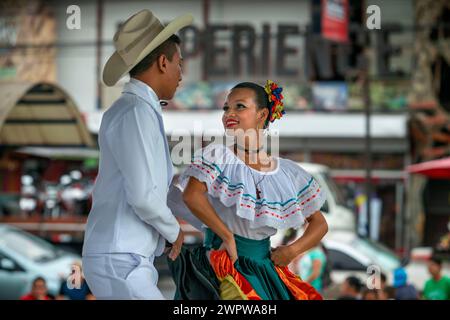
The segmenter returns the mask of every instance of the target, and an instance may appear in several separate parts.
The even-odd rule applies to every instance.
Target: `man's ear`
[[[166,73],[167,67],[167,57],[163,54],[162,54],[158,57],[157,62],[158,70],[162,73]]]

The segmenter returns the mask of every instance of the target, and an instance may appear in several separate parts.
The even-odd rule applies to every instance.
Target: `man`
[[[183,240],[183,234],[177,221],[166,204],[167,192],[173,176],[173,169],[161,114],[160,100],[172,99],[182,77],[181,70],[182,59],[179,46],[180,40],[174,33],[191,23],[193,19],[191,15],[180,16],[165,27],[149,10],[142,10],[128,19],[115,34],[114,39],[116,50],[104,67],[103,80],[109,87],[129,72],[131,80],[125,84],[121,97],[104,113],[99,133],[100,158],[99,171],[93,194],[93,205],[88,218],[83,249],[83,263],[85,279],[96,299],[165,299],[157,287],[158,274],[153,264],[154,257],[163,254],[166,241],[173,244],[168,257],[175,259],[179,254]]]
[[[336,300],[360,300],[361,298],[361,291],[363,287],[363,285],[361,281],[358,277],[354,276],[350,276],[346,278],[346,280],[341,284],[340,293],[340,297]]]
[[[82,269],[81,261],[76,260],[72,264],[72,274],[71,274],[73,281],[69,287],[68,281],[62,280],[59,293],[56,300],[95,300],[95,298],[92,294],[83,274]]]
[[[450,300],[450,278],[446,276],[442,275],[442,261],[439,257],[433,256],[430,261],[428,265],[428,269],[432,277],[426,282],[424,287],[423,294],[424,298],[428,300]]]
[[[52,299],[48,294],[47,287],[45,279],[41,277],[36,277],[38,278],[34,279],[30,293],[21,297],[20,300],[52,300]]]
[[[395,300],[418,300],[419,298],[417,291],[413,285],[408,283],[408,277],[405,269],[401,267],[394,270],[393,279],[393,286],[395,289]]]

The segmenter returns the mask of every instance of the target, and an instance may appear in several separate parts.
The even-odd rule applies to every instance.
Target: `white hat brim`
[[[146,56],[179,30],[189,25],[193,22],[193,16],[190,14],[186,14],[176,18],[167,25],[144,49],[140,54],[134,63],[129,66],[127,66],[116,50],[111,57],[107,61],[103,70],[103,82],[108,86],[112,86],[116,84],[118,80],[124,76]]]

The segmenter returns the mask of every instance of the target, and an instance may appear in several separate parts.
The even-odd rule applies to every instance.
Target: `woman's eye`
[[[224,106],[223,108],[223,112],[224,110],[225,112],[230,108],[228,106]]]
[[[237,107],[240,108],[245,108],[246,106],[242,104],[238,104]]]

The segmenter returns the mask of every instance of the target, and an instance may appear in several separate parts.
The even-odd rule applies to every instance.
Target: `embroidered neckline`
[[[224,145],[223,147],[227,150],[227,152],[233,156],[237,161],[244,165],[249,169],[252,170],[257,173],[263,175],[270,175],[278,173],[280,166],[280,158],[278,157],[270,157],[275,160],[277,165],[275,169],[270,171],[260,171],[253,168],[249,166],[241,159],[228,147]]]
[[[292,201],[298,201],[301,196],[303,192],[310,188],[314,180],[312,176],[308,182],[301,190],[297,192],[296,197],[291,198],[283,202],[275,201],[269,201],[264,198],[258,199],[253,195],[247,193],[243,193],[245,187],[244,183],[231,184],[229,178],[225,176],[222,176],[223,172],[217,165],[209,161],[202,156],[199,156],[201,164],[208,166],[212,171],[217,170],[218,173],[216,177],[212,176],[211,179],[214,180],[219,180],[227,185],[227,189],[231,191],[240,189],[243,191],[238,191],[234,194],[228,196],[235,196],[242,192],[242,197],[246,198],[250,198],[256,205],[276,205],[285,206]],[[201,165],[197,163],[193,162],[192,164],[201,170]],[[211,174],[211,171],[206,173]]]

